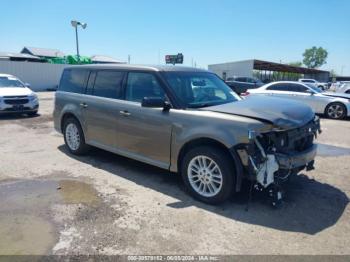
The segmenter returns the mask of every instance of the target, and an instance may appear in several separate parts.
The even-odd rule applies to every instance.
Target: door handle
[[[80,106],[83,108],[87,108],[89,106],[85,103],[80,103]]]
[[[121,110],[123,111],[119,111],[120,115],[121,115],[126,117],[131,115],[131,113],[126,110]]]

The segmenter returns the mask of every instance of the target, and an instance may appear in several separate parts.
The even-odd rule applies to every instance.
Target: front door
[[[141,102],[144,97],[165,97],[164,90],[153,73],[133,72],[128,73],[125,91],[125,101],[120,101],[120,109],[118,113],[117,148],[125,155],[144,162],[164,168],[169,168],[170,162],[171,131],[172,131],[171,111],[165,111],[161,108],[146,108],[141,106]]]

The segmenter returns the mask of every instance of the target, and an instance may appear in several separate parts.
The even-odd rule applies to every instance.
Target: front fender
[[[200,139],[208,139],[213,140],[223,145],[228,149],[232,148],[236,145],[248,140],[247,132],[240,130],[235,130],[235,132],[226,128],[218,128],[212,125],[210,126],[200,126],[189,129],[185,129],[181,126],[174,125],[172,130],[171,153],[170,166],[170,170],[174,172],[178,172],[178,159],[182,148],[187,144],[193,141]]]

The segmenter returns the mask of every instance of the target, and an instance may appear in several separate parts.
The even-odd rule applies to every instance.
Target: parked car
[[[304,169],[309,170],[313,168],[316,146],[313,138],[320,129],[319,122],[311,108],[300,103],[273,98],[250,97],[243,99],[235,93],[216,75],[204,70],[183,67],[114,65],[86,65],[65,69],[55,96],[54,125],[57,131],[63,133],[66,146],[71,153],[78,155],[86,153],[90,145],[181,174],[187,189],[196,198],[206,203],[215,204],[225,201],[234,192],[240,191],[243,179],[248,179],[258,187],[269,191],[275,205],[281,199],[280,186],[290,175],[294,175]]]
[[[265,84],[259,80],[260,79],[249,77],[228,77],[225,82],[230,88],[238,94],[240,94],[246,92],[247,89],[257,88]]]
[[[342,93],[350,94],[350,81],[345,81],[341,82],[341,83],[337,89],[337,92]]]
[[[313,84],[314,86],[319,88],[323,90],[329,89],[330,85],[327,83],[323,83],[316,81],[318,80],[312,79],[300,79],[297,81],[304,83]]]
[[[301,82],[285,81],[278,82],[274,82],[263,86],[257,89],[252,89],[247,91],[247,94],[254,95],[261,95],[270,96],[289,99],[305,103],[313,109],[316,113],[320,114],[324,114],[328,117],[334,119],[342,119],[350,115],[350,95],[330,92],[326,92],[316,87],[312,84],[306,84]]]
[[[25,84],[20,80],[16,77],[11,75],[5,74],[0,74],[0,113],[21,113],[29,115],[36,115],[39,107],[39,103],[37,95],[29,88],[30,84]]]

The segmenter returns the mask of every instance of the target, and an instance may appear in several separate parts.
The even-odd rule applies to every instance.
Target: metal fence
[[[6,61],[0,61],[0,74],[10,74],[15,76],[19,78],[24,82],[30,84],[32,90],[37,91],[45,90],[54,88],[58,85],[63,69],[70,65],[60,64],[55,64],[32,62]]]

